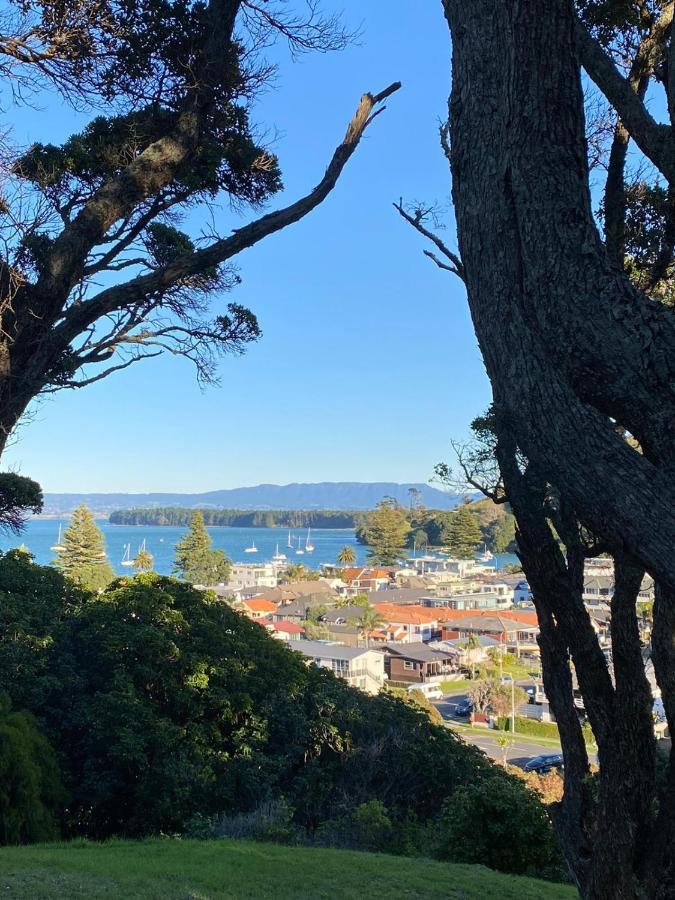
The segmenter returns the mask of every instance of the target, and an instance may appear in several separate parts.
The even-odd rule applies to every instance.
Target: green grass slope
[[[95,900],[99,898],[123,898],[127,900],[282,900],[351,900],[380,900],[384,892],[393,900],[490,900],[572,900],[577,894],[570,887],[496,873],[479,866],[453,865],[431,861],[335,850],[284,847],[279,845],[225,840],[209,842],[157,839],[138,842],[113,841],[103,844],[79,842],[0,849],[0,898]]]

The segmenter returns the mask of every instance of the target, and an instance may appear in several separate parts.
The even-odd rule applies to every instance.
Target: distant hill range
[[[163,507],[200,508],[251,510],[370,510],[384,497],[393,497],[402,505],[408,506],[411,501],[411,489],[419,492],[418,499],[426,507],[438,509],[450,509],[458,504],[460,497],[424,484],[377,482],[370,483],[350,482],[323,482],[319,483],[296,483],[285,485],[264,484],[256,486],[191,494],[169,493],[128,494],[120,493],[45,494],[43,515],[57,515],[71,512],[77,506],[84,503],[97,515],[107,515],[114,510]]]

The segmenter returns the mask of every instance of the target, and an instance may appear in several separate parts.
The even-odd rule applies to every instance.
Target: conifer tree
[[[367,542],[370,546],[369,555],[373,562],[382,565],[392,565],[404,551],[410,530],[410,526],[403,512],[395,501],[387,499],[378,503],[376,509],[369,514],[367,520],[365,528],[365,535]]]
[[[63,536],[62,543],[58,549],[54,564],[66,575],[76,583],[87,589],[97,591],[106,587],[115,577],[114,572],[108,560],[105,548],[104,537],[97,525],[90,510],[84,505],[80,505],[73,513],[70,524]]]
[[[447,525],[443,531],[443,543],[448,552],[454,557],[462,559],[472,557],[482,539],[482,534],[476,516],[470,509],[469,504],[464,504],[450,515]]]
[[[228,581],[231,566],[230,561],[224,551],[212,549],[210,537],[205,527],[203,515],[200,511],[196,511],[192,517],[190,529],[176,547],[174,572],[193,585],[211,585]]]

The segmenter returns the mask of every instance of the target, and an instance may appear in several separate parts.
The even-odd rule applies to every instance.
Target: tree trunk
[[[595,900],[674,896],[671,866],[675,777],[669,765],[666,788],[657,796],[650,694],[640,652],[635,603],[644,568],[660,581],[660,601],[655,605],[656,667],[669,717],[675,725],[675,487],[675,316],[634,289],[606,256],[591,215],[579,65],[576,54],[574,16],[571,0],[502,0],[444,0],[452,36],[451,161],[459,244],[471,313],[507,441],[498,455],[507,495],[516,514],[521,559],[533,591],[539,618],[545,687],[559,723],[566,762],[566,790],[557,818],[563,849],[583,896]],[[584,553],[576,518],[615,551],[616,587],[613,610],[614,684],[582,599]],[[597,743],[600,767],[597,800],[587,792],[585,751],[571,713],[574,708],[567,657],[571,657]],[[555,525],[568,551],[564,558],[547,522],[544,494],[551,483],[561,496]],[[618,431],[617,422],[638,438],[644,453],[637,452]],[[518,460],[519,450],[528,461],[525,470]]]

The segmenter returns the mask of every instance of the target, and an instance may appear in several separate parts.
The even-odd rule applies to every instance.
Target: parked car
[[[564,766],[564,759],[561,753],[545,754],[537,756],[529,760],[523,768],[527,772],[535,772],[538,774],[547,774],[553,769],[562,770]]]
[[[428,700],[439,700],[443,699],[444,695],[438,684],[434,683],[420,683],[407,686],[407,690],[410,694],[414,691],[418,691],[424,695]]]
[[[455,715],[462,717],[469,717],[473,713],[474,709],[473,704],[469,698],[465,698],[459,702],[456,706],[455,711]]]

